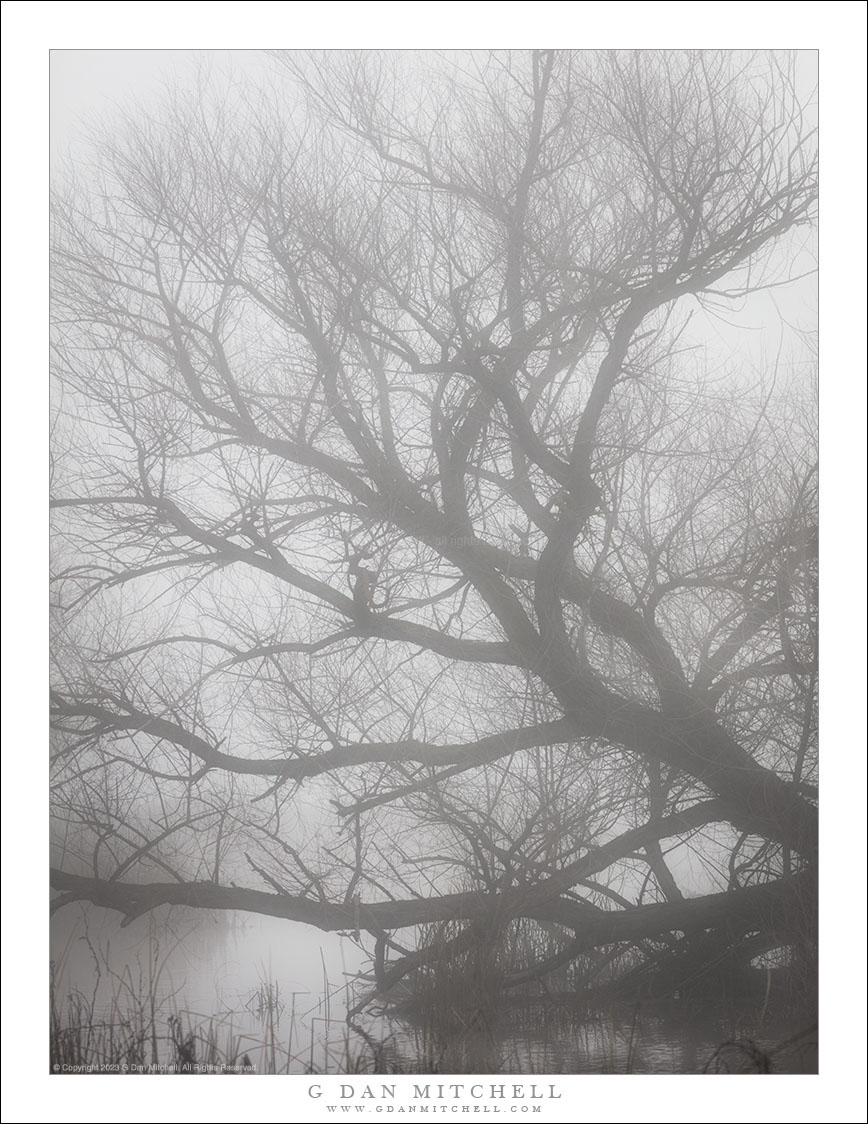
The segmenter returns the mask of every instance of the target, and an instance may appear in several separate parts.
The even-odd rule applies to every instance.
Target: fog
[[[364,987],[347,990],[360,970],[368,976],[367,988],[385,993],[374,961],[384,954],[378,934],[383,923],[388,941],[392,936],[400,943],[385,946],[386,965],[414,955],[422,946],[400,924],[395,928],[374,919],[376,908],[384,919],[395,913],[402,900],[423,901],[429,884],[435,894],[465,894],[479,883],[472,880],[491,877],[486,893],[502,893],[488,864],[503,863],[504,879],[514,859],[507,861],[502,853],[511,833],[516,848],[524,829],[528,853],[510,852],[547,875],[587,861],[588,848],[610,845],[620,835],[638,830],[643,821],[629,802],[606,806],[605,817],[582,839],[562,834],[559,842],[541,820],[537,831],[529,817],[559,814],[569,791],[577,792],[569,756],[534,752],[526,756],[526,765],[514,750],[500,765],[484,766],[479,782],[463,782],[460,758],[469,748],[497,734],[498,717],[513,731],[527,722],[558,722],[557,712],[542,698],[532,703],[529,690],[524,703],[533,712],[521,714],[522,671],[514,681],[478,675],[470,664],[458,665],[454,674],[444,664],[450,654],[436,651],[404,666],[404,645],[418,641],[424,636],[418,629],[460,618],[469,643],[492,645],[501,642],[483,623],[482,602],[448,593],[449,582],[456,579],[445,567],[433,584],[420,585],[417,577],[399,579],[399,568],[416,565],[397,540],[385,547],[366,541],[352,520],[342,522],[335,544],[340,550],[328,557],[317,529],[284,536],[268,506],[284,489],[311,487],[302,477],[269,469],[265,463],[222,460],[229,491],[219,478],[206,483],[205,476],[191,476],[178,494],[185,504],[184,520],[193,515],[203,527],[202,536],[223,535],[230,566],[251,561],[257,573],[231,584],[226,573],[180,588],[167,600],[160,579],[147,579],[136,596],[116,596],[107,589],[102,601],[109,614],[95,632],[85,616],[75,630],[67,631],[63,627],[58,648],[62,700],[55,705],[56,727],[61,735],[59,760],[92,753],[91,737],[107,735],[109,747],[98,749],[95,757],[79,756],[80,780],[115,759],[138,760],[157,783],[136,785],[132,805],[117,790],[109,805],[104,791],[87,783],[92,793],[98,793],[98,804],[89,796],[81,803],[81,788],[76,799],[76,827],[68,812],[73,807],[66,796],[54,836],[54,863],[70,872],[54,885],[72,898],[80,894],[79,885],[69,879],[89,876],[85,830],[97,832],[94,870],[101,870],[111,854],[119,873],[117,891],[110,882],[105,893],[109,896],[128,893],[123,886],[164,881],[161,866],[176,878],[185,862],[203,905],[201,916],[186,906],[167,908],[165,903],[135,917],[138,907],[127,913],[128,924],[117,926],[130,902],[118,911],[84,903],[92,888],[74,905],[62,906],[51,924],[52,958],[58,970],[59,991],[88,993],[89,981],[99,977],[98,988],[114,990],[111,980],[125,980],[126,989],[137,972],[139,979],[156,954],[162,967],[159,999],[187,1016],[238,1016],[241,1036],[256,1044],[256,1020],[243,1022],[265,994],[270,1009],[273,985],[279,986],[282,1015],[291,1021],[295,1034],[310,1036],[308,1067],[315,1071],[345,1073],[350,1054],[329,1058],[329,1041],[346,1043],[345,1009],[364,998]],[[655,378],[664,379],[665,363],[678,356],[679,379],[670,382],[684,397],[676,402],[676,414],[689,401],[689,386],[701,387],[707,403],[720,402],[721,410],[733,408],[729,387],[741,387],[745,429],[733,438],[736,444],[757,434],[758,451],[764,442],[781,440],[781,451],[805,438],[805,458],[811,457],[812,420],[803,411],[814,395],[815,346],[812,337],[816,315],[816,247],[810,229],[789,231],[776,240],[762,276],[736,269],[724,279],[709,300],[684,297],[666,323],[649,318],[645,326],[659,334],[659,355],[641,359]],[[359,746],[430,745],[439,757],[420,756],[418,766],[384,764],[392,760],[393,750],[378,750],[371,762],[383,762],[359,771],[360,786],[331,783],[330,766],[316,771],[307,762],[311,751],[295,751],[287,777],[274,767],[275,754],[280,754],[280,721],[274,708],[284,708],[304,681],[300,660],[290,660],[294,679],[239,677],[223,697],[229,660],[242,652],[239,643],[247,631],[246,646],[288,642],[286,628],[311,635],[327,621],[306,600],[299,601],[290,612],[288,605],[268,620],[282,578],[278,555],[296,568],[307,559],[314,582],[324,583],[313,595],[322,597],[353,623],[351,600],[357,613],[371,613],[369,601],[363,611],[353,576],[375,565],[379,602],[373,602],[375,613],[390,614],[400,595],[408,602],[433,597],[443,603],[443,616],[427,618],[422,613],[405,611],[405,625],[371,625],[369,617],[357,616],[353,628],[387,629],[374,658],[382,663],[358,662],[351,646],[341,648],[344,667],[324,665],[340,685],[340,711],[325,682],[310,681],[305,689],[307,703],[315,709],[293,715],[290,738],[297,743],[307,740],[320,754],[344,754],[347,742],[357,742]],[[216,86],[228,83],[232,90],[271,83],[275,61],[249,51],[185,52],[185,51],[54,51],[52,61],[51,169],[56,182],[63,182],[72,167],[85,194],[92,174],[84,125],[97,121],[111,132],[120,112],[132,106],[130,121],[143,111],[154,112],[165,89],[191,89],[204,70]],[[683,932],[687,927],[675,921],[684,903],[713,898],[725,888],[725,872],[729,869],[730,889],[754,886],[757,892],[779,860],[790,877],[801,874],[797,858],[801,844],[794,827],[791,834],[782,802],[779,819],[728,822],[725,814],[686,833],[676,830],[656,858],[647,850],[648,868],[633,858],[613,878],[584,878],[585,896],[599,909],[639,908],[645,900],[673,909],[673,932]],[[105,464],[119,463],[143,438],[142,421],[134,421],[132,430],[108,453],[108,445],[99,450],[105,431],[105,413],[83,407],[89,392],[77,359],[60,381],[64,389],[53,394],[52,406],[60,411],[53,444],[58,486],[52,495],[82,495],[76,488],[87,479],[79,470],[77,456],[102,455]],[[594,516],[600,536],[576,543],[576,557],[581,568],[597,565],[610,549],[613,535],[623,551],[634,548],[625,532],[641,509],[630,475],[621,469],[605,477],[606,507],[603,516]],[[157,718],[181,728],[186,722],[176,707],[195,698],[189,732],[209,747],[200,751],[191,741],[189,777],[198,778],[194,756],[206,753],[203,775],[193,804],[178,818],[181,808],[165,770],[175,768],[168,748],[174,735],[168,726],[150,758],[141,755],[139,730],[148,735],[148,724]],[[80,660],[102,646],[104,660],[113,650],[124,654],[124,675],[131,660],[146,675],[147,692],[137,691],[135,718],[117,726],[117,713],[111,714],[110,696],[84,692]],[[233,911],[209,887],[226,887],[229,903],[235,887],[256,886],[272,895],[286,895],[290,914],[301,909],[290,903],[313,893],[325,911],[333,906],[344,911],[318,929],[301,921],[258,918],[255,913]],[[706,614],[719,614],[722,622],[733,607],[700,601],[684,602],[684,609],[665,606],[666,627],[680,630],[674,645],[678,658],[688,665],[697,658],[694,674],[702,675],[702,630],[708,629]],[[645,1009],[649,1022],[636,1038],[635,1050],[632,1030],[617,1029],[616,1036],[630,1042],[622,1053],[611,1054],[612,1072],[644,1072],[644,1064],[652,1067],[651,1072],[695,1072],[710,1060],[698,1054],[690,1062],[672,1053],[669,1062],[643,1060],[640,1043],[647,1053],[650,1030],[664,1016],[650,1005]],[[770,733],[773,750],[764,748],[759,754],[765,768],[786,773],[794,768],[799,782],[811,788],[815,779],[811,751],[798,747],[787,731],[788,718],[779,717],[783,696],[774,702],[779,711],[777,738],[771,724],[763,728]],[[593,823],[605,805],[593,807],[615,761],[596,741],[591,722],[582,753],[586,753],[580,802]],[[88,563],[109,524],[102,518],[76,543],[81,532],[59,514],[60,544],[53,552],[66,574]],[[149,640],[149,630],[166,636],[209,634],[219,651],[197,644],[172,669],[171,661],[160,655],[138,657],[132,650]],[[806,657],[810,637],[792,632],[805,619],[809,583],[795,591],[792,621],[786,625],[799,676],[808,676]],[[522,505],[505,501],[500,513],[494,512],[492,492],[478,510],[488,539],[514,524]],[[623,695],[629,688],[643,706],[654,685],[624,661],[608,665],[622,678],[618,688]],[[235,350],[232,359],[244,373],[246,395],[252,393],[251,363],[279,341],[270,326],[259,337],[260,350]],[[601,661],[626,659],[605,646],[602,637],[582,625],[582,653],[591,666],[602,667]],[[796,1034],[805,1028],[770,1015],[762,1049],[774,1058],[776,1048],[793,1031]],[[237,775],[229,799],[218,787],[207,754],[221,753]],[[798,95],[809,105],[814,78],[811,52],[799,52],[796,71]],[[276,865],[263,865],[265,858],[275,864],[278,852],[245,850],[244,832],[260,833],[285,848],[292,861],[281,859]],[[387,833],[385,849],[360,827],[360,811],[386,803],[377,821]],[[455,848],[455,829],[489,852],[484,861],[476,850],[473,869]],[[717,788],[712,780],[710,796],[698,788],[685,799],[737,798],[737,789],[724,777]],[[154,711],[155,676],[182,674],[176,688],[165,681],[165,710]],[[525,538],[515,557],[544,559],[546,538]],[[788,964],[785,960],[756,961],[766,971],[763,1017],[772,1002],[771,973]],[[358,856],[376,854],[381,865],[379,895]],[[586,355],[589,374],[605,353],[607,330]],[[143,835],[143,815],[170,839],[174,830],[171,846]],[[286,1047],[297,1063],[285,1072],[304,1073],[307,1046]],[[342,438],[329,437],[322,447],[350,464]],[[687,476],[673,477],[658,495],[682,496]],[[811,704],[798,721],[804,721],[802,743],[813,738],[814,718]],[[178,460],[178,471],[172,478],[163,468],[163,482],[178,488],[189,470]],[[394,1024],[375,1021],[366,1030],[383,1037],[395,1036]],[[761,513],[775,489],[771,478],[766,481],[768,499],[756,492],[751,501]],[[263,515],[245,531],[245,512],[262,503]],[[660,807],[658,814],[680,815],[691,809],[683,803]],[[133,555],[115,553],[112,564],[143,565]],[[224,697],[229,712],[214,725],[218,711],[205,712]],[[664,506],[647,508],[650,521],[663,520],[668,514]],[[769,661],[771,649],[755,648],[749,658]],[[672,783],[650,771],[652,814],[654,785]],[[524,951],[507,971],[527,971]],[[541,786],[537,806],[525,802],[534,785]],[[522,571],[508,577],[522,598]],[[333,835],[333,808],[344,818],[343,826]],[[751,871],[769,863],[768,874],[752,881]],[[526,1063],[530,1068],[514,1068],[517,1073],[537,1073],[530,1054]],[[105,991],[90,1012],[106,1010]],[[224,618],[215,630],[215,608],[220,604]],[[358,385],[360,410],[368,409],[363,389]],[[613,409],[627,411],[627,400],[613,400]],[[448,875],[463,865],[470,879]],[[454,65],[458,52],[449,52],[442,65]],[[410,793],[397,805],[390,791]],[[592,1059],[569,1061],[567,1065],[586,1064],[593,1071]],[[646,444],[644,449],[655,454],[665,445]],[[503,1047],[512,1059],[520,1058],[514,1046]],[[543,487],[537,506],[552,498]],[[394,657],[386,652],[393,628]],[[514,816],[499,801],[515,802]],[[396,397],[405,392],[399,381],[393,384]],[[102,732],[87,728],[84,722],[96,721]],[[126,872],[135,870],[135,855],[140,854],[138,876]],[[236,821],[234,809],[242,810],[246,822]],[[472,713],[467,710],[468,698],[477,696]],[[543,522],[540,526],[553,542],[552,530]],[[88,805],[91,819],[81,818],[81,809]],[[666,352],[666,339],[674,341],[674,350]],[[112,835],[101,821],[108,814]],[[130,709],[131,700],[122,695],[122,706]],[[717,1030],[709,1030],[712,1051]],[[270,392],[265,382],[257,390],[267,395]],[[325,1020],[334,1020],[334,1038]],[[409,443],[404,466],[411,466]],[[672,441],[663,427],[655,432]],[[617,482],[619,510],[612,490]],[[474,791],[483,806],[474,808]],[[209,985],[215,999],[209,1010]],[[423,815],[416,828],[411,816]],[[750,668],[750,660],[740,665],[743,672]],[[721,692],[741,688],[721,685]],[[561,853],[541,849],[561,846]],[[402,421],[413,417],[412,412],[401,414]],[[467,905],[469,919],[477,906]],[[426,470],[413,467],[420,479]],[[284,425],[275,414],[271,424]],[[672,426],[673,416],[659,423]],[[134,364],[143,361],[130,351]],[[338,870],[347,871],[338,884]],[[684,998],[676,987],[675,1001]],[[556,431],[547,440],[557,443]],[[712,438],[720,453],[719,437]],[[449,698],[456,700],[451,714]],[[704,1041],[705,1027],[697,1036]],[[165,264],[173,260],[164,252]],[[259,1060],[260,1072],[268,1068]],[[334,615],[327,626],[334,629]],[[575,404],[581,405],[581,390]]]

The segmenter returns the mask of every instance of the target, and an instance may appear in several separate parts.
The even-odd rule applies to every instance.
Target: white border
[[[3,315],[4,715],[6,777],[3,1054],[7,1121],[140,1121],[165,1118],[194,1121],[320,1119],[294,1077],[252,1086],[242,1082],[167,1084],[165,1077],[123,1086],[90,1078],[54,1081],[47,1075],[46,996],[47,972],[45,782],[45,688],[46,456],[47,382],[45,376],[48,51],[52,49],[145,49],[471,47],[547,46],[671,48],[711,46],[819,49],[820,55],[823,193],[821,242],[822,570],[822,719],[823,805],[821,1077],[699,1085],[702,1077],[562,1078],[571,1096],[544,1120],[653,1121],[862,1121],[863,1114],[864,932],[860,902],[864,880],[864,715],[865,207],[865,5],[861,3],[537,3],[518,6],[488,3],[48,3],[8,0],[3,5],[4,174]]]

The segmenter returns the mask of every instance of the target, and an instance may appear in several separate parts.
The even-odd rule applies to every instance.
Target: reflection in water
[[[774,1016],[747,1002],[689,1002],[653,1000],[591,1014],[554,1008],[516,1010],[494,1028],[498,1062],[489,1067],[490,1035],[466,1036],[457,1050],[454,1043],[436,1042],[419,1022],[381,1024],[395,1069],[404,1070],[408,1059],[422,1059],[427,1072],[488,1072],[562,1074],[816,1073],[817,1069],[817,1029],[808,1022],[798,1024],[781,1012]]]
[[[53,988],[56,1006],[63,1011],[63,1027],[85,1020],[99,1051],[119,1053],[148,1062],[183,1056],[250,1062],[258,1072],[291,1073],[406,1072],[537,1074],[604,1073],[816,1073],[816,1032],[762,1002],[645,1001],[588,1016],[554,997],[543,1005],[516,1004],[492,1025],[458,1025],[458,1032],[438,1036],[424,1010],[401,1019],[370,1015],[351,1030],[346,1021],[353,979],[369,959],[351,938],[267,917],[178,910],[156,912],[120,929],[115,913],[82,906],[60,910],[52,925]]]

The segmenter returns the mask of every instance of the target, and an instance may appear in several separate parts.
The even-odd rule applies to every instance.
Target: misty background
[[[123,103],[127,97],[150,99],[167,76],[170,81],[183,80],[193,65],[193,54],[176,51],[75,52],[65,51],[54,54],[52,96],[52,162],[63,160],[67,149],[76,150],[76,135],[85,117],[103,118],[108,103]],[[715,321],[702,326],[697,338],[706,341],[715,353],[715,362],[725,363],[730,352],[731,331],[768,324],[772,304],[780,335],[782,354],[793,354],[792,324],[800,322],[800,313],[810,306],[813,281],[809,278],[782,291],[797,297],[783,297],[780,292],[771,297],[756,298],[746,301],[736,317],[737,327]],[[837,480],[843,476],[836,463],[842,450],[847,461],[860,450],[861,436],[833,444],[825,453],[826,474]],[[851,278],[836,296],[836,312],[840,316],[848,301],[859,296],[847,263],[842,275]],[[852,673],[858,653],[851,649],[845,658],[841,676],[824,688],[847,692],[845,674]],[[216,57],[234,56],[233,65],[254,66],[254,52],[209,52]],[[837,485],[826,509],[833,517],[842,503],[849,506],[850,500]],[[750,337],[740,333],[740,348],[755,347],[757,364],[765,361],[764,344],[751,344]],[[853,519],[836,519],[836,533],[846,539],[854,530]],[[834,552],[825,565],[831,568],[853,556],[851,551]],[[842,594],[840,581],[836,590],[827,591],[825,604],[832,607],[832,616],[842,616],[834,610],[835,597]],[[837,208],[826,220],[831,231],[846,213],[846,208]],[[832,357],[841,344],[841,332],[826,345]],[[835,75],[829,75],[826,96],[832,103]],[[842,872],[836,870],[828,875],[828,884],[835,885]],[[842,792],[827,791],[825,795],[835,801],[841,800]],[[831,662],[839,657],[827,647],[825,659]],[[827,772],[835,771],[836,763],[826,758]],[[34,603],[41,604],[41,591],[34,595]],[[827,192],[836,193],[837,185],[827,186]],[[27,449],[17,456],[26,463]],[[827,414],[841,405],[837,395],[834,406]],[[847,367],[847,358],[843,357],[838,366]],[[848,611],[852,592],[847,591]],[[845,406],[845,416],[854,413]],[[22,259],[23,270],[29,265]],[[322,933],[315,938],[322,943]]]

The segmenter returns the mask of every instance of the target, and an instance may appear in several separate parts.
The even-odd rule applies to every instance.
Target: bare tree
[[[56,675],[53,690],[56,905],[83,898],[134,916],[164,903],[243,909],[373,936],[379,989],[460,944],[531,922],[558,940],[530,940],[502,981],[506,987],[577,965],[587,981],[609,952],[639,950],[635,961],[692,955],[694,965],[812,936],[816,851],[816,530],[813,431],[804,398],[738,371],[712,378],[682,346],[690,308],[719,308],[783,277],[816,198],[813,141],[787,60],[722,52],[544,52],[452,55],[290,54],[275,57],[286,84],[259,101],[200,91],[98,143],[94,172],[58,192],[54,210]],[[706,894],[680,883],[672,848],[704,864]],[[421,943],[405,930],[437,923]]]

